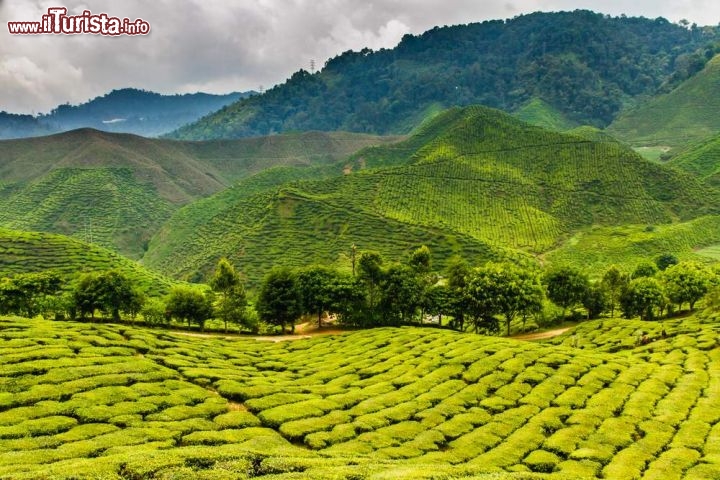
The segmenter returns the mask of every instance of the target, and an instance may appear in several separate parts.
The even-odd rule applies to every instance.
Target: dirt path
[[[555,337],[561,335],[569,330],[573,327],[566,327],[558,329],[542,332],[517,335],[509,337],[518,340],[529,341],[533,341],[547,339]]]

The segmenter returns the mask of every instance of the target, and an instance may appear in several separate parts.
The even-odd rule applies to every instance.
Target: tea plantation
[[[270,343],[243,338],[229,339],[195,338],[122,326],[5,318],[0,323],[0,478],[175,478],[566,478],[720,478],[720,359],[718,318],[701,316],[658,323],[612,320],[590,322],[544,344],[419,328],[384,328],[290,342]],[[646,346],[634,345],[641,328],[654,340]]]

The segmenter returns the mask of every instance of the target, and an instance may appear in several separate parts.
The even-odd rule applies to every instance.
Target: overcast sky
[[[720,20],[720,2],[713,0],[527,0],[328,0],[125,0],[70,0],[62,1],[18,0],[0,0],[0,110],[18,113],[47,112],[56,105],[67,102],[76,104],[106,93],[115,88],[134,87],[166,93],[208,92],[219,93],[267,88],[282,81],[299,68],[308,69],[311,58],[320,66],[329,58],[349,49],[393,47],[405,33],[420,33],[436,25],[448,25],[511,17],[524,13],[584,8],[614,15],[664,17],[674,22],[684,19],[703,25],[716,25]],[[80,15],[85,8],[94,14],[143,19],[151,24],[151,33],[146,36],[122,37],[40,35],[34,36],[9,35],[6,21],[39,21],[48,7],[67,6],[69,14]]]

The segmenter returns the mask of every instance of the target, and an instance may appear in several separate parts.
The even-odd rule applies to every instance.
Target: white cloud
[[[665,16],[674,21],[684,18],[700,24],[715,23],[720,16],[720,3],[715,0],[639,0],[629,3],[624,0],[411,0],[369,0],[361,3],[351,0],[157,0],[150,2],[139,0],[66,0],[64,4],[71,14],[79,14],[84,9],[132,19],[140,17],[151,24],[152,32],[146,37],[109,38],[88,35],[72,36],[18,36],[8,34],[6,21],[35,20],[59,2],[39,0],[14,1],[0,0],[0,110],[21,112],[44,111],[64,102],[78,103],[116,88],[132,86],[168,93],[202,90],[216,92],[255,89],[260,85],[267,87],[282,81],[299,68],[309,68],[310,58],[320,67],[329,58],[349,49],[393,47],[405,33],[420,33],[434,26],[512,17],[521,13],[586,8],[612,14],[644,15],[650,17]]]

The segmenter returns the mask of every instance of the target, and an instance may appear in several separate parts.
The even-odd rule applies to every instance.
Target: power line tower
[[[311,74],[314,74],[315,72],[315,61],[316,60],[312,59],[310,61],[310,68]]]

